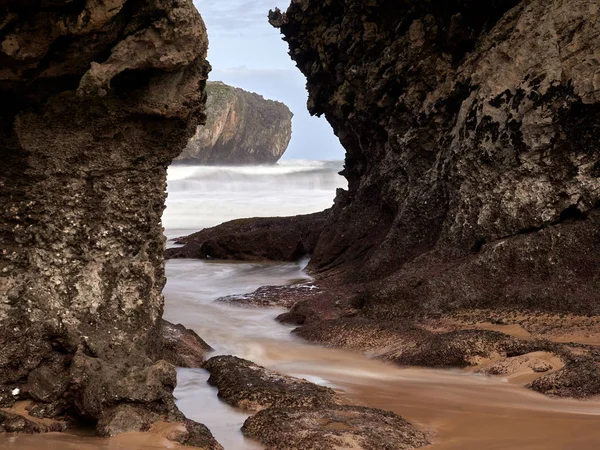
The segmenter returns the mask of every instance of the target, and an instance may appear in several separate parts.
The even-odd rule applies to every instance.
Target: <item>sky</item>
[[[306,107],[306,103],[308,95],[305,88],[306,80],[289,56],[287,44],[282,41],[279,31],[270,25],[267,18],[268,11],[276,6],[283,10],[287,9],[290,0],[193,0],[202,15],[208,29],[209,39],[209,61],[213,68],[209,78],[214,81],[221,81],[262,95],[267,98],[284,102],[294,112],[292,141],[283,159],[341,160],[344,156],[344,151],[325,118],[310,117]]]

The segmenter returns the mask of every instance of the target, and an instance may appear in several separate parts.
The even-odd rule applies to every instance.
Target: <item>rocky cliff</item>
[[[192,163],[207,165],[275,164],[286,151],[291,138],[293,113],[282,103],[264,99],[262,96],[229,86],[220,82],[207,82],[207,120],[205,126],[199,126],[187,146],[177,160]]]
[[[448,311],[463,308],[505,307],[598,314],[600,310],[600,153],[598,147],[600,132],[600,5],[588,0],[436,0],[430,1],[294,0],[286,13],[270,12],[271,23],[279,28],[289,45],[291,57],[308,79],[310,113],[326,116],[347,151],[344,173],[349,182],[349,190],[338,195],[332,218],[318,242],[310,267],[319,274],[337,273],[350,280],[377,281],[362,300],[363,313],[375,317],[401,317],[407,313]]]
[[[98,423],[98,431],[104,435],[147,428],[156,420],[183,421],[171,395],[176,381],[175,369],[163,361],[154,363],[161,352],[164,271],[161,217],[164,206],[167,168],[203,119],[204,85],[210,67],[206,61],[207,40],[205,27],[191,0],[36,1],[6,0],[0,2],[0,161],[0,389],[2,406],[9,406],[16,399],[33,399],[38,416],[82,418]]]

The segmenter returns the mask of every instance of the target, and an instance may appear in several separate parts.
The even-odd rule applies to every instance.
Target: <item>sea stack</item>
[[[206,88],[207,95],[206,124],[198,127],[195,134],[177,160],[189,164],[214,165],[249,165],[274,164],[284,155],[292,136],[292,113],[286,105],[280,102],[266,99],[260,95],[227,85],[221,82],[208,82]]]
[[[210,66],[206,60],[208,40],[203,22],[191,0],[43,2],[4,0],[0,5],[0,95],[3,100],[0,106],[0,250],[0,391],[20,392],[19,399],[32,399],[42,410],[97,422],[102,435],[147,428],[154,420],[184,421],[174,402],[175,368],[163,361],[154,363],[162,348],[161,332],[163,304],[162,289],[165,282],[161,217],[165,202],[166,169],[204,119],[204,86]]]

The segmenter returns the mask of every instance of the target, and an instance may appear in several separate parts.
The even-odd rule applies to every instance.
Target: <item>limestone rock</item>
[[[166,169],[204,119],[204,87],[210,65],[205,61],[208,43],[205,27],[191,0],[113,0],[77,2],[4,0],[0,4],[0,161],[0,362],[0,387],[19,387],[41,402],[40,415],[45,401],[53,413],[68,410],[93,421],[101,420],[122,403],[133,402],[164,419],[182,419],[172,397],[176,370],[165,362],[154,364],[161,351],[162,289],[165,283],[161,218],[165,199]]]
[[[600,69],[600,6],[587,0],[504,0],[485,2],[433,0],[427,2],[408,0],[395,3],[379,0],[294,0],[285,13],[274,11],[270,14],[272,24],[279,27],[290,48],[290,55],[307,79],[309,112],[326,117],[347,150],[344,173],[350,188],[338,196],[332,215],[317,245],[310,266],[315,273],[342,273],[348,281],[377,280],[365,305],[371,315],[388,318],[419,312],[436,313],[468,307],[493,308],[498,306],[598,314],[600,310],[598,288],[600,204]]]
[[[185,149],[176,160],[191,163],[207,165],[235,165],[274,164],[279,160],[286,150],[291,139],[293,115],[287,106],[280,102],[264,99],[262,96],[229,86],[221,82],[208,82],[206,90],[207,94],[207,123],[203,126],[199,126]]]
[[[164,340],[162,353],[160,359],[164,360],[177,367],[190,368],[198,368],[202,367],[205,355],[213,349],[192,330],[188,329],[181,324],[175,325],[167,321],[163,320],[163,338]]]
[[[342,403],[342,399],[332,389],[314,384],[305,380],[292,377],[268,370],[249,361],[232,356],[217,356],[206,361],[204,368],[210,372],[209,384],[216,386],[219,390],[219,397],[233,406],[252,411],[258,411],[271,407],[309,407],[318,408],[325,405]]]
[[[202,230],[189,236],[177,239],[176,243],[185,245],[183,247],[167,249],[166,254],[167,258],[187,258],[262,261],[270,260],[281,261],[294,261],[310,253],[314,250],[318,238],[325,225],[328,215],[328,211],[324,212],[293,217],[244,219],[235,220],[210,228]]]
[[[356,449],[409,450],[423,447],[430,444],[425,435],[396,414],[380,410],[355,406],[331,406],[316,409],[269,408],[246,420],[242,429],[245,435],[255,438],[264,444],[267,450],[332,450],[344,448]]]

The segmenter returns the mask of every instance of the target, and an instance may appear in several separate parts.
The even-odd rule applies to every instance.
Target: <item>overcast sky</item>
[[[305,88],[306,80],[287,54],[287,44],[281,40],[280,32],[270,26],[267,19],[268,11],[276,6],[285,11],[290,0],[194,0],[196,6],[205,20],[209,35],[209,60],[213,68],[210,79],[227,83],[262,95],[267,98],[278,100],[287,104],[294,113],[293,132],[292,140],[284,158],[289,159],[319,159],[324,160],[343,159],[344,151],[325,119],[312,117],[308,113],[306,107],[307,94]]]

